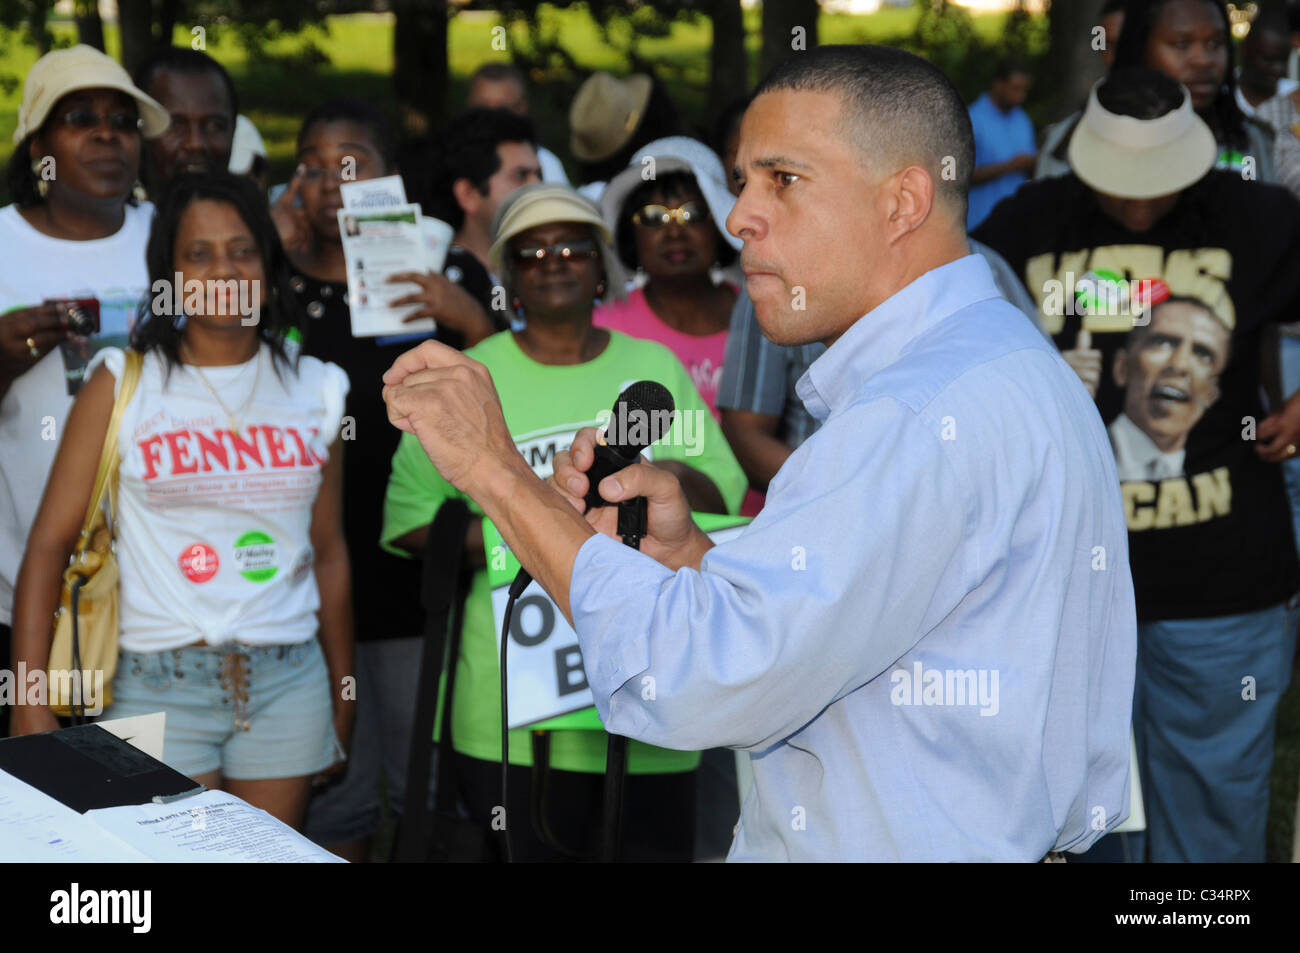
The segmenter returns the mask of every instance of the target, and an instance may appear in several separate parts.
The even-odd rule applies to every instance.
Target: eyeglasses
[[[708,217],[708,210],[702,210],[695,202],[687,202],[679,208],[670,209],[662,205],[654,204],[646,205],[633,214],[632,219],[634,224],[652,228],[667,226],[671,221],[683,226],[704,224]]]
[[[340,162],[337,167],[325,167],[302,164],[299,174],[304,181],[312,183],[321,182],[328,178],[340,182],[368,178],[373,164],[370,159],[362,155],[344,157],[344,162]]]
[[[143,120],[133,113],[117,112],[104,116],[90,109],[81,108],[68,111],[60,117],[61,121],[70,128],[82,131],[96,128],[106,119],[111,130],[119,132],[139,132],[143,126]]]
[[[557,243],[548,246],[530,245],[521,246],[513,250],[512,256],[518,267],[524,268],[534,266],[552,258],[567,262],[592,259],[599,255],[599,250],[594,240],[587,238]]]

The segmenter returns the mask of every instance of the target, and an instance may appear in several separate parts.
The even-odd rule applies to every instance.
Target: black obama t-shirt
[[[972,236],[1000,252],[1026,284],[1059,349],[1089,346],[1102,354],[1097,404],[1115,450],[1126,517],[1139,620],[1200,618],[1251,612],[1284,602],[1300,587],[1300,574],[1280,465],[1259,460],[1252,427],[1267,415],[1260,393],[1261,330],[1266,323],[1300,320],[1300,204],[1285,189],[1246,181],[1231,172],[1212,172],[1181,195],[1176,206],[1146,233],[1132,233],[1103,213],[1093,193],[1073,175],[1029,183],[1000,203]],[[1080,284],[1093,299],[1088,314],[1075,303]],[[1144,308],[1126,304],[1125,294],[1157,302]],[[1123,281],[1090,285],[1099,276]]]

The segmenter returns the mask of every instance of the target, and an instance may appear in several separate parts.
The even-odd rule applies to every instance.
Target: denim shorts
[[[329,678],[319,641],[315,637],[299,644],[259,646],[232,644],[221,646],[193,646],[150,653],[121,651],[113,686],[113,704],[104,711],[104,719],[166,712],[164,759],[169,766],[191,777],[218,769],[224,778],[250,780],[297,777],[321,771],[343,756],[334,731]]]

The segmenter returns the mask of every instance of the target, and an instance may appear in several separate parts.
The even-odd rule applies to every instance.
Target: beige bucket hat
[[[79,90],[105,88],[118,90],[134,98],[138,103],[144,137],[153,139],[165,131],[170,122],[169,114],[161,105],[136,87],[123,67],[109,56],[85,44],[80,44],[70,48],[52,51],[39,58],[25,77],[23,98],[19,108],[13,142],[18,143],[42,126],[55,105],[63,96]]]

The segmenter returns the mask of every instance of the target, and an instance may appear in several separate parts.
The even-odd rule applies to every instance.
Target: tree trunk
[[[153,47],[152,21],[152,5],[150,0],[118,0],[122,63],[129,73],[133,72]]]
[[[707,116],[716,117],[722,106],[733,99],[745,95],[749,89],[748,69],[743,14],[739,0],[715,0],[708,6],[712,22],[712,41]]]
[[[399,110],[399,120],[404,133],[411,138],[427,135],[440,126],[446,117],[446,97],[448,89],[448,9],[446,0],[394,0],[392,8],[395,15],[393,84]]]
[[[1104,64],[1093,46],[1094,28],[1099,28],[1095,4],[1076,2],[1072,0],[1053,0],[1049,9],[1049,51],[1046,62],[1052,65],[1038,77],[1047,106],[1048,121],[1055,122],[1071,114],[1083,106],[1091,87],[1104,73]]]
[[[77,28],[79,43],[91,46],[101,51],[105,50],[103,25],[99,10],[98,0],[78,0],[74,5],[74,21]]]
[[[47,19],[54,0],[32,0],[26,5],[26,30],[31,42],[37,47],[40,56],[50,51],[52,43],[53,36],[48,27]]]
[[[154,43],[159,46],[172,46],[175,27],[179,16],[181,5],[181,0],[159,0],[157,19],[153,33]]]
[[[762,36],[761,75],[765,76],[775,66],[795,53],[814,48],[817,44],[817,24],[820,8],[817,0],[765,0],[762,6]]]

